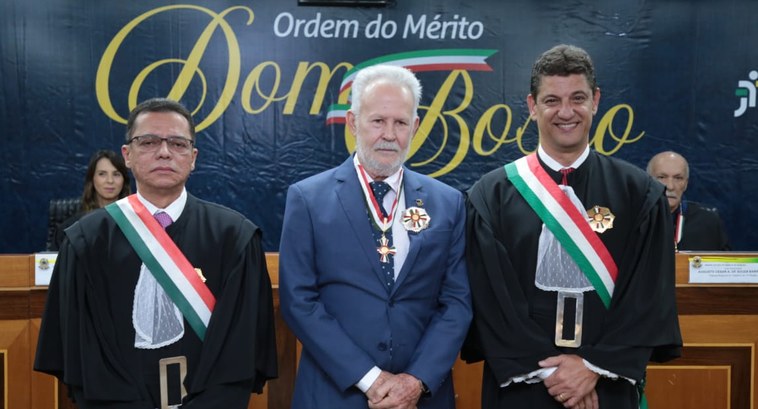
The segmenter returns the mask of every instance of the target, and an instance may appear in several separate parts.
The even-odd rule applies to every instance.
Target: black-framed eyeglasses
[[[141,151],[146,152],[153,152],[158,150],[164,141],[166,142],[169,150],[178,154],[186,154],[190,152],[194,145],[194,140],[179,136],[161,137],[156,135],[148,134],[144,135],[135,136],[128,140],[127,144],[134,144],[135,147]]]

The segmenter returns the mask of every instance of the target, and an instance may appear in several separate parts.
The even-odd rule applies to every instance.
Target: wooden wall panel
[[[753,374],[755,344],[714,344],[685,345],[682,357],[667,365],[650,365],[648,371],[649,377],[647,390],[650,397],[651,407],[662,408],[688,408],[692,407],[746,409],[752,408]]]
[[[7,354],[5,350],[0,350],[0,409],[4,409],[8,407],[6,385],[6,379],[8,378],[7,371]]]
[[[29,317],[30,307],[30,293],[28,288],[15,288],[11,289],[0,289],[0,320],[24,320]]]
[[[30,378],[32,394],[31,399],[31,409],[58,409],[59,407],[57,396],[59,392],[59,387],[57,379],[52,376],[38,372],[32,370]],[[41,319],[39,318],[30,319],[30,359],[33,363],[35,353],[39,334]],[[66,398],[60,408],[61,409],[68,407],[68,399]],[[60,387],[65,388],[65,386]]]
[[[25,255],[0,255],[1,262],[0,263],[0,288],[25,287],[29,287],[33,283],[34,265],[34,255],[23,254]]]
[[[695,408],[724,409],[735,408],[730,401],[730,366],[650,366],[648,370],[648,386],[645,390],[650,408]]]
[[[481,387],[483,363],[479,362],[474,364],[467,364],[459,358],[455,364],[452,372],[455,391],[455,395],[456,407],[460,409],[477,408],[481,408]]]
[[[268,386],[264,386],[264,394],[252,394],[251,399],[248,405],[248,409],[263,409],[268,408]]]
[[[29,381],[32,369],[30,346],[29,324],[27,320],[6,320],[0,322],[0,349],[3,353],[6,364],[3,369],[7,371],[4,376],[6,381],[3,385],[5,389],[3,394],[8,408],[30,408],[31,386]]]
[[[758,286],[709,286],[679,285],[677,291],[678,315],[752,315],[758,313]]]

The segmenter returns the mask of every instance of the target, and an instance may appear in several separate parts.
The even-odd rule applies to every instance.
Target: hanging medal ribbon
[[[389,241],[386,237],[386,232],[391,228],[398,206],[399,199],[401,195],[403,185],[402,181],[403,177],[403,172],[402,168],[400,169],[399,182],[400,187],[387,217],[382,216],[381,207],[373,193],[370,187],[368,177],[362,165],[356,164],[358,172],[361,177],[361,186],[373,220],[377,227],[382,233],[382,235],[377,251],[380,256],[380,262],[385,263],[389,263],[389,256],[394,256],[396,252],[395,248],[389,246]]]
[[[675,235],[674,239],[674,243],[675,251],[679,252],[678,251],[678,246],[682,238],[682,234],[684,222],[684,217],[683,215],[684,211],[683,207],[680,202],[678,215],[676,217],[675,228],[674,235]]]

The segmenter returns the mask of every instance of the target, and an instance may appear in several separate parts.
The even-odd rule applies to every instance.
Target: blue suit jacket
[[[293,400],[293,408],[331,409],[367,407],[367,397],[354,385],[374,366],[393,373],[408,373],[422,380],[430,389],[432,395],[423,397],[417,406],[438,409],[455,408],[450,371],[467,331],[472,316],[468,279],[465,264],[465,211],[462,194],[447,185],[415,172],[404,170],[404,190],[407,207],[423,205],[431,219],[429,227],[419,233],[409,232],[409,252],[391,292],[385,286],[360,184],[351,157],[342,165],[289,186],[280,249],[280,297],[283,316],[303,345]]]

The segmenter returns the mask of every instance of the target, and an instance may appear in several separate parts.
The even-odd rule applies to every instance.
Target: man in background
[[[661,182],[666,188],[666,195],[673,220],[674,228],[674,239],[676,250],[705,251],[726,251],[731,250],[723,223],[716,209],[704,206],[696,202],[686,201],[683,197],[689,183],[689,166],[687,160],[681,155],[672,151],[666,151],[657,154],[650,159],[647,166],[647,172],[654,178]]]
[[[277,375],[272,293],[258,227],[233,210],[195,198],[184,188],[198,155],[193,119],[186,107],[168,99],[153,99],[140,103],[130,114],[122,154],[136,181],[137,193],[90,213],[67,229],[50,283],[36,355],[35,370],[54,375],[66,384],[79,409],[102,408],[156,409],[181,404],[181,408],[246,408],[252,391],[260,393],[265,382]]]

